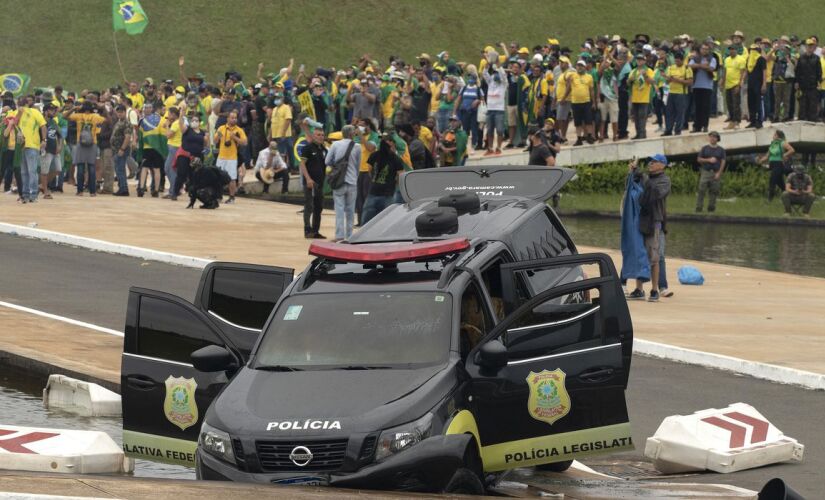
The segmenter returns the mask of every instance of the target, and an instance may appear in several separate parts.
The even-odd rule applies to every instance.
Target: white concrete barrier
[[[744,403],[735,403],[725,408],[703,410],[687,416],[676,415],[665,418],[653,437],[648,438],[645,448],[645,456],[652,459],[657,470],[667,474],[692,471],[709,470],[721,473],[728,473],[790,460],[801,461],[805,447],[792,438],[786,436],[754,408]]]
[[[121,447],[104,432],[22,427],[14,426],[0,425],[0,469],[39,472],[50,472],[82,474],[129,473],[134,470],[134,461],[126,457]]]
[[[120,416],[122,412],[120,395],[96,384],[79,380],[62,375],[54,374],[49,377],[46,387],[43,391],[43,402],[46,408],[57,408],[84,416]]]

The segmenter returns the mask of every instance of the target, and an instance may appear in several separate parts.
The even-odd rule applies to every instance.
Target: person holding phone
[[[247,137],[242,128],[238,126],[238,112],[233,110],[229,113],[226,124],[219,127],[215,134],[214,139],[215,143],[219,145],[219,151],[216,166],[228,174],[230,179],[229,188],[229,199],[225,202],[228,204],[234,203],[237,189],[239,148],[247,144]]]

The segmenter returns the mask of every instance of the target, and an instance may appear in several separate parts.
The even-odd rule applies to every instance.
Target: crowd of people
[[[99,90],[67,92],[59,85],[21,96],[4,93],[0,118],[0,152],[4,192],[11,193],[13,181],[20,203],[29,203],[74,184],[77,195],[104,193],[129,196],[128,178],[137,178],[137,196],[161,196],[175,201],[184,191],[211,209],[223,200],[221,193],[228,188],[226,203],[233,203],[250,168],[267,189],[278,179],[286,192],[291,172],[299,172],[306,195],[306,236],[317,239],[325,177],[335,174],[336,240],[348,237],[354,225],[364,223],[397,198],[395,186],[399,171],[410,169],[463,165],[471,150],[495,156],[507,148],[529,148],[532,163],[554,165],[556,154],[567,141],[570,121],[575,129],[575,146],[598,141],[630,139],[629,124],[635,125],[633,139],[643,139],[651,116],[663,136],[707,132],[710,117],[727,112],[728,129],[738,128],[743,120],[758,129],[766,121],[821,120],[825,93],[825,55],[816,36],[753,37],[750,45],[739,30],[724,40],[679,35],[671,40],[654,40],[641,33],[629,40],[619,35],[593,37],[572,48],[552,38],[531,48],[515,42],[484,46],[477,63],[456,61],[447,50],[432,56],[423,52],[409,62],[392,55],[384,63],[365,55],[347,68],[295,69],[293,61],[278,71],[266,73],[261,63],[253,77],[229,70],[213,84],[201,72],[187,77],[184,58],[179,58],[180,78],[156,82],[152,77]],[[701,191],[715,192],[713,176],[702,172]],[[345,162],[355,171],[336,175]],[[209,178],[208,186],[194,181]]]

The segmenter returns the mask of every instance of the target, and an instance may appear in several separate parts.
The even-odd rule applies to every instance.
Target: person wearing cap
[[[816,198],[813,192],[813,182],[811,176],[807,174],[803,165],[799,164],[794,166],[793,171],[788,177],[786,181],[785,189],[780,198],[783,204],[785,212],[783,216],[788,217],[791,215],[791,209],[793,205],[799,205],[803,207],[803,217],[810,217],[810,211]]]
[[[587,63],[583,60],[578,60],[576,64],[576,72],[570,77],[570,98],[577,138],[574,146],[581,146],[585,140],[590,144],[595,143],[594,132],[594,123],[593,114],[597,106],[594,81],[592,75],[587,72]]]
[[[817,43],[813,38],[808,38],[805,43],[805,47],[796,65],[795,75],[796,86],[800,92],[798,116],[799,120],[815,122],[818,121],[818,108],[819,104],[818,99],[818,89],[823,79],[823,71],[819,56],[816,55]]]
[[[636,56],[637,67],[630,72],[627,81],[630,89],[631,101],[631,114],[634,123],[636,134],[633,139],[642,139],[646,138],[646,127],[651,96],[651,88],[654,83],[654,71],[647,66],[647,61],[646,56],[642,53],[638,53]]]
[[[677,135],[681,135],[682,129],[685,122],[685,117],[688,106],[689,88],[693,81],[693,70],[684,62],[684,55],[682,51],[678,50],[673,54],[674,64],[668,66],[665,72],[665,79],[669,86],[669,92],[666,105],[665,114],[665,131],[663,136]]]
[[[737,53],[737,46],[731,44],[728,48],[728,54],[723,61],[725,71],[721,84],[724,90],[725,101],[728,112],[729,124],[724,128],[728,130],[739,128],[742,116],[741,103],[741,93],[745,80],[747,64],[747,58]]]
[[[566,56],[559,57],[559,74],[556,80],[557,84],[555,89],[556,95],[556,127],[559,132],[563,142],[566,142],[569,120],[572,108],[571,98],[572,84],[572,79],[575,72],[571,67],[571,60]]]
[[[531,126],[528,131],[529,147],[529,154],[528,165],[545,166],[551,167],[555,165],[555,155],[545,143],[543,137],[542,129],[536,126]]]
[[[768,59],[773,62],[772,76],[774,97],[773,102],[773,113],[770,121],[776,123],[792,119],[791,113],[791,105],[795,75],[796,55],[790,44],[790,38],[786,35],[782,35],[777,41]]]
[[[747,58],[746,72],[747,78],[747,93],[749,116],[750,124],[745,128],[753,128],[757,129],[762,128],[762,123],[765,119],[764,98],[767,93],[768,76],[767,75],[767,62],[765,58],[762,54],[762,46],[757,43],[751,45]]]
[[[639,172],[636,161],[630,163],[630,171],[633,175],[636,182],[641,183],[643,190],[638,201],[640,209],[639,216],[639,230],[644,238],[644,244],[650,266],[650,275],[651,289],[649,297],[649,302],[658,302],[660,293],[660,265],[664,252],[667,216],[666,211],[666,201],[671,189],[671,181],[665,170],[668,164],[668,158],[661,153],[648,157],[648,173]],[[635,288],[627,297],[631,300],[645,300],[645,294],[642,280],[637,279]]]
[[[704,208],[704,200],[706,193],[710,193],[708,204],[707,208],[708,212],[714,212],[716,208],[716,202],[721,190],[721,177],[724,171],[726,163],[726,152],[724,148],[718,144],[720,140],[720,134],[714,130],[708,133],[708,144],[702,147],[696,161],[700,167],[700,177],[695,211],[700,214]]]
[[[706,131],[709,123],[710,114],[712,109],[711,101],[714,97],[714,77],[718,67],[716,59],[711,52],[711,43],[705,42],[700,46],[699,53],[693,56],[690,60],[688,64],[694,75],[694,79],[692,89],[692,93],[695,111],[695,118],[693,126],[693,132],[696,133]]]
[[[279,177],[282,181],[282,186],[281,193],[284,194],[288,192],[289,176],[287,165],[278,150],[278,145],[276,141],[271,141],[267,147],[262,149],[258,154],[254,168],[254,174],[257,180],[261,182],[263,186],[263,193],[269,193],[269,188]]]
[[[487,146],[486,156],[501,154],[501,146],[503,142],[504,130],[504,116],[506,104],[505,96],[507,88],[507,84],[505,71],[499,67],[497,54],[491,51],[488,55],[488,65],[486,71],[482,75],[487,85],[486,105],[487,109],[486,117],[487,123],[487,130],[486,134]]]
[[[466,131],[462,130],[460,118],[456,115],[452,115],[449,119],[449,128],[443,133],[438,145],[438,149],[441,160],[441,166],[445,167],[456,166],[463,166],[467,156],[467,143],[468,137]]]

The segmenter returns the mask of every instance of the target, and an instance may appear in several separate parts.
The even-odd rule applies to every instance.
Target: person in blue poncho
[[[660,263],[663,259],[666,227],[666,201],[671,189],[671,182],[665,171],[668,161],[665,155],[657,154],[648,158],[648,173],[643,173],[638,170],[636,161],[631,162],[622,220],[622,249],[623,257],[622,280],[636,279],[636,288],[628,295],[629,299],[644,300],[645,296],[643,285],[645,281],[651,281],[651,290],[648,300],[652,302],[658,301],[660,293]]]

